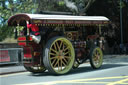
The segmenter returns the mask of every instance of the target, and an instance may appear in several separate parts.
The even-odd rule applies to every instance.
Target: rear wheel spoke
[[[68,47],[63,50],[65,51],[69,49],[69,45]]]
[[[60,70],[59,67],[60,69],[59,60],[58,62],[58,71]]]
[[[66,53],[63,54],[66,55],[70,53],[68,50]]]
[[[64,58],[71,59],[71,57],[69,56],[64,56]]]
[[[63,42],[61,40],[60,45],[60,49],[61,49]]]
[[[54,52],[57,54],[58,52],[56,50],[52,49],[50,50]]]
[[[60,50],[60,48],[58,42],[56,42],[58,50]]]
[[[55,49],[56,50],[57,50],[55,42],[54,45],[53,45]]]
[[[63,45],[62,49],[64,52],[64,42]]]
[[[59,59],[57,59],[57,61],[54,66],[55,68],[59,62]]]
[[[55,57],[51,57],[50,59],[52,60],[53,59],[57,59],[56,55]]]
[[[61,72],[62,70],[62,59],[60,60],[61,66]]]
[[[54,64],[57,59],[54,59],[52,63],[53,66]]]
[[[62,63],[65,67],[66,65],[62,59]]]
[[[68,63],[68,62],[64,57],[63,60],[64,60],[67,65]]]
[[[51,53],[49,54],[55,56],[57,54],[53,53]]]

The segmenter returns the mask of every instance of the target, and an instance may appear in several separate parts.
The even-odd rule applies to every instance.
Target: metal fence
[[[15,64],[13,63],[18,64],[22,63],[23,53],[23,49],[21,48],[7,48],[3,49],[0,49],[0,65],[5,64]]]

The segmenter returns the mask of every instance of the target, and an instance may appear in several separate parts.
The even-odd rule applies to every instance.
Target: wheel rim
[[[60,38],[56,40],[55,40],[52,44],[50,48],[49,54],[49,58],[52,69],[57,73],[58,73],[62,74],[67,72],[71,69],[74,62],[74,55],[75,57],[74,53],[74,49],[70,41],[64,38]]]
[[[99,48],[95,48],[97,49],[94,49],[92,57],[92,60],[95,67],[98,68],[102,65],[103,59],[103,54],[101,49]]]

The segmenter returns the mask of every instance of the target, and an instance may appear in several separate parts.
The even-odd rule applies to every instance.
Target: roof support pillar
[[[27,30],[27,35],[30,35],[30,32],[28,27]],[[29,24],[29,21],[26,21],[27,24]]]
[[[99,33],[101,36],[101,24],[99,24]]]

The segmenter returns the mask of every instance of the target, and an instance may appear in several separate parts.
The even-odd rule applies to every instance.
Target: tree
[[[109,18],[111,22],[112,27],[111,25],[110,29],[111,28],[110,30],[113,30],[113,27],[116,34],[115,34],[116,36],[115,37],[116,39],[120,39],[120,7],[122,8],[122,13],[123,17],[122,21],[123,19],[123,39],[124,43],[128,43],[128,33],[127,35],[128,29],[127,30],[128,26],[128,10],[127,12],[128,8],[128,2],[127,2],[124,0],[122,0],[121,5],[121,7],[120,4],[120,0],[96,0],[91,7],[90,6],[86,13],[88,14],[86,15],[95,16],[105,16]],[[121,41],[117,42],[120,43],[120,42]]]
[[[37,0],[38,7],[38,9],[39,7],[38,12],[43,11],[60,11],[67,12],[71,12],[75,13],[79,15],[85,13],[88,9],[93,3],[93,2],[97,0]]]
[[[127,34],[128,30],[127,27],[128,29],[128,10],[127,12],[128,8],[128,1],[126,0],[122,0],[122,2],[119,1],[121,0],[51,0],[53,1],[49,0],[39,0],[37,1],[38,7],[38,12],[41,11],[48,11],[46,10],[55,11],[72,12],[73,14],[82,15],[100,16],[105,16],[109,18],[111,22],[112,28],[117,28],[113,30],[117,32],[114,32],[118,34],[115,34],[118,39],[120,36],[120,7],[122,8],[123,12],[122,11],[123,15],[123,31],[125,42],[128,42],[128,38],[125,36],[128,36]],[[120,5],[121,2],[121,7]]]
[[[55,11],[68,12],[72,12],[73,14],[82,15],[84,14],[94,16],[104,16],[108,17],[111,21],[113,23],[119,28],[119,24],[120,20],[119,15],[120,17],[120,0],[0,0],[0,34],[4,35],[4,37],[0,37],[0,41],[9,35],[4,32],[8,32],[7,30],[11,30],[9,29],[4,29],[6,28],[7,28],[7,21],[9,17],[17,13],[40,13],[40,11]],[[121,6],[123,10],[123,21],[124,35],[125,37],[127,33],[125,32],[128,32],[128,13],[128,1],[126,0],[122,0],[121,5]],[[6,30],[5,31],[4,31],[2,30]],[[127,36],[126,38],[128,39]],[[127,41],[128,43],[128,40]]]
[[[0,33],[1,37],[0,35],[0,41],[6,38],[7,37],[12,35],[13,34],[12,31],[13,33],[12,29],[9,29],[11,28],[7,26],[7,21],[9,18],[11,16],[18,13],[32,13],[36,12],[37,5],[34,3],[33,4],[33,0],[0,0]],[[8,34],[9,33],[11,34]]]

